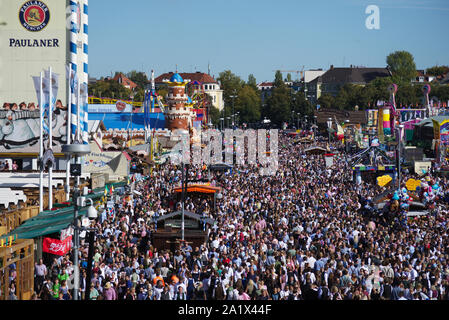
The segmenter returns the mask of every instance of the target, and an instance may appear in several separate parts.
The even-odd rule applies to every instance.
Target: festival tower
[[[175,73],[168,83],[169,91],[166,97],[167,107],[166,105],[164,113],[165,119],[165,124],[166,128],[173,132],[178,131],[189,131],[189,128],[192,128],[192,122],[195,116],[194,110],[189,103],[189,97],[186,95],[185,88],[187,84],[178,73]]]

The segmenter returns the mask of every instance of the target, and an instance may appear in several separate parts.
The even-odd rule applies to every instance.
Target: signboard
[[[100,188],[104,188],[104,187],[106,183],[109,179],[109,175],[107,174],[102,173],[100,174],[92,173],[91,175],[92,185],[92,189],[94,190]]]
[[[62,256],[66,254],[71,250],[72,237],[70,236],[61,241],[61,240],[49,238],[45,238],[44,237],[42,247],[43,245],[43,252],[49,253],[52,254]]]
[[[182,220],[178,219],[167,219],[164,225],[165,227],[180,228],[182,227]],[[184,222],[184,227],[188,229],[198,229],[199,227],[199,222],[195,220],[187,219],[185,219]]]
[[[429,161],[415,161],[414,163],[414,167],[415,173],[419,175],[423,175],[427,173],[431,167],[431,162]]]
[[[88,105],[88,109],[89,113],[131,113],[132,111],[132,106],[122,101],[119,101],[115,104],[90,104]]]

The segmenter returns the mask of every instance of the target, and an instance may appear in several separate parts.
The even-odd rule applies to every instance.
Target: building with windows
[[[330,69],[307,84],[308,98],[312,104],[316,104],[319,98],[324,94],[329,94],[333,96],[337,95],[341,87],[347,84],[351,84],[364,86],[379,77],[388,77],[392,75],[387,68],[378,68],[356,67],[351,65],[350,67],[335,67],[331,65]]]
[[[124,87],[133,91],[136,87],[137,89],[137,84],[132,81],[123,74],[121,73],[119,73],[114,76],[113,80],[124,86]]]

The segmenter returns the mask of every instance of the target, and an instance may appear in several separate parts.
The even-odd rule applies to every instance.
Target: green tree
[[[272,123],[280,125],[284,122],[290,121],[291,117],[291,104],[292,96],[290,91],[285,84],[282,78],[282,73],[278,70],[275,75],[274,86],[270,95],[267,100],[267,104],[263,115],[270,119]]]
[[[398,106],[408,106],[412,105],[414,106],[417,104],[421,104],[422,102],[423,97],[422,90],[423,85],[413,85],[409,84],[405,85],[405,84],[398,87],[398,92],[397,92],[395,97],[396,103]]]
[[[275,74],[274,87],[278,88],[282,86],[285,86],[285,82],[283,81],[282,74],[280,70],[277,70]]]
[[[140,72],[135,70],[133,70],[126,75],[130,80],[137,84],[139,88],[143,89],[147,88],[146,87],[149,83],[149,81],[146,74],[144,72]]]
[[[236,95],[238,91],[242,88],[245,83],[241,78],[233,73],[229,69],[220,73],[217,79],[220,82],[221,88],[223,91],[223,97],[225,104],[227,108],[232,107],[232,100],[231,96]]]
[[[285,80],[287,82],[292,82],[292,77],[290,73],[288,73]]]
[[[318,104],[323,108],[329,109],[333,107],[335,104],[335,98],[331,95],[326,93],[322,95],[321,95],[319,99],[318,100]]]
[[[248,123],[260,121],[261,117],[261,98],[259,92],[250,85],[249,84],[242,87],[238,93],[238,97],[236,100],[236,106],[235,111],[240,113],[239,116],[239,122],[240,124],[244,122]]]
[[[400,83],[400,84],[405,83],[409,83],[412,79],[416,78],[417,73],[413,55],[406,51],[396,51],[387,56],[386,60],[387,64],[393,75]]]
[[[367,88],[371,91],[371,102],[375,105],[377,105],[377,101],[388,101],[389,99],[388,86],[393,83],[393,81],[391,77],[379,77],[367,84]]]
[[[304,91],[299,91],[292,94],[291,107],[291,111],[295,112],[296,114],[299,113],[302,115],[312,116],[314,113],[314,109],[312,105],[309,100],[306,100],[304,95]]]
[[[435,76],[441,76],[449,72],[449,66],[434,66],[432,67],[427,69],[426,72],[427,74]]]
[[[214,125],[218,127],[220,126],[220,122],[219,120],[220,116],[220,112],[219,109],[212,105],[210,105],[209,108],[209,118]]]
[[[132,92],[128,89],[124,87],[124,86],[113,80],[104,80],[102,81],[98,81],[93,85],[89,85],[88,90],[90,95],[93,95],[105,98],[120,99],[129,99]]]
[[[257,88],[257,84],[255,76],[252,74],[251,73],[248,77],[247,85],[251,86],[255,91],[256,89],[256,93],[258,89]]]

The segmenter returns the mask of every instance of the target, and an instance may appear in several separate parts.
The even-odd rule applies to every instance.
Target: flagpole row
[[[42,161],[43,159],[43,121],[44,121],[43,117],[43,113],[45,109],[44,107],[43,94],[43,72],[41,71],[40,75],[39,98],[39,108],[40,120],[40,124],[39,128],[40,128],[39,151],[39,165],[40,169],[39,184],[39,211],[42,212],[43,210],[43,171],[44,169]]]

